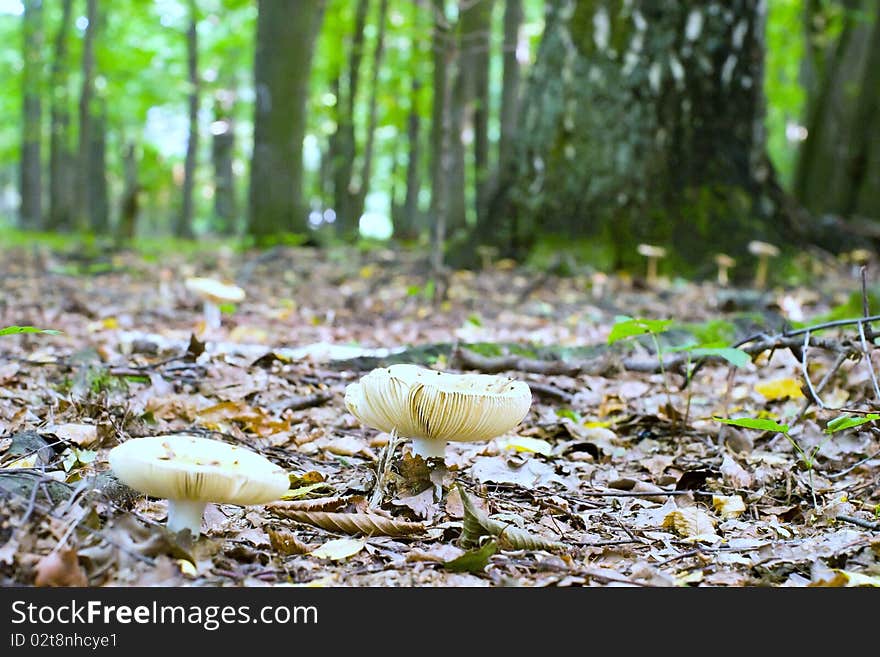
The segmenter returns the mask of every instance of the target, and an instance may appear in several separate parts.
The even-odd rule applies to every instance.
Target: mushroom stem
[[[445,455],[446,442],[442,440],[432,440],[421,438],[412,438],[412,447],[413,453],[427,459],[433,457],[437,457],[443,459]]]
[[[648,283],[652,285],[656,283],[657,277],[657,258],[649,256],[647,260],[647,267],[646,278]]]
[[[766,285],[768,269],[768,257],[762,254],[759,258],[754,281],[754,286],[757,288],[762,288]]]
[[[206,502],[178,499],[170,499],[168,503],[167,522],[167,526],[170,531],[175,534],[184,529],[188,529],[195,540],[200,534],[201,526],[203,514],[207,504]]]
[[[205,323],[207,329],[219,329],[221,325],[221,314],[219,306],[213,301],[206,299],[203,304],[203,308]]]

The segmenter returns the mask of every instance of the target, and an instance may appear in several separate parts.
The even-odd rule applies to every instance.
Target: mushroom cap
[[[662,258],[666,256],[667,252],[664,247],[647,244],[639,244],[637,247],[637,251],[641,256],[650,257]]]
[[[732,267],[736,265],[736,260],[730,256],[724,253],[719,253],[715,255],[714,260],[717,265],[723,267]]]
[[[767,256],[774,257],[780,254],[779,248],[774,245],[764,242],[756,240],[749,242],[747,249],[752,255],[761,256]]]
[[[504,433],[515,427],[526,416],[531,404],[531,391],[526,383],[506,377],[481,374],[448,374],[409,364],[399,364],[374,370],[346,388],[345,401],[347,409],[365,425],[387,432],[395,430],[403,437],[442,441],[464,442],[488,440]]]
[[[241,288],[235,285],[224,283],[215,279],[203,277],[193,277],[186,279],[185,284],[186,288],[201,297],[222,302],[239,302],[245,299],[245,291]]]
[[[853,263],[858,265],[867,264],[872,260],[873,252],[864,248],[856,248],[849,253],[849,258]]]
[[[170,499],[237,504],[244,505],[265,503],[279,499],[289,487],[289,478],[285,471],[262,456],[246,448],[187,434],[176,434],[164,436],[131,439],[110,450],[109,461],[114,473],[122,482],[135,489],[152,496]]]

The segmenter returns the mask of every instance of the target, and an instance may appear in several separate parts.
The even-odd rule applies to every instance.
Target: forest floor
[[[536,586],[608,585],[781,586],[880,584],[880,432],[872,420],[828,435],[827,423],[844,415],[867,420],[877,401],[873,336],[862,342],[857,323],[789,338],[781,333],[795,325],[862,314],[859,273],[829,257],[816,259],[810,283],[758,291],[664,278],[651,287],[636,277],[599,275],[578,264],[566,278],[528,270],[502,260],[478,272],[451,272],[447,301],[433,305],[424,260],[410,253],[275,248],[261,255],[221,252],[146,258],[129,252],[91,256],[36,247],[0,252],[0,326],[30,325],[62,332],[0,336],[0,585],[65,584],[111,585]],[[383,475],[383,497],[370,506],[388,436],[361,426],[343,405],[344,388],[374,367],[392,362],[415,362],[439,369],[477,368],[501,372],[531,384],[534,399],[526,419],[508,435],[483,443],[454,443],[446,449],[446,476],[439,483],[405,443],[395,450]],[[209,505],[201,538],[194,545],[165,531],[166,503],[128,490],[109,474],[107,451],[128,438],[183,431],[247,446],[291,472],[286,502],[263,506]],[[222,314],[222,328],[206,332],[200,303],[183,285],[192,274],[236,280],[248,297]],[[693,369],[699,354],[686,347],[731,344],[748,337],[751,359],[736,367],[717,357]],[[656,334],[607,343],[618,316],[675,321],[671,326],[650,325]],[[724,425],[714,417],[744,417],[789,425],[788,434]],[[329,513],[350,515],[370,535],[364,535]]]

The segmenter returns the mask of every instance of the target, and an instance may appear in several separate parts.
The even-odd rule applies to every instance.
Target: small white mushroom
[[[736,265],[736,260],[727,254],[721,253],[717,253],[714,258],[715,263],[718,267],[717,281],[719,286],[726,287],[729,283],[729,269]]]
[[[658,260],[666,256],[667,252],[665,248],[658,246],[647,244],[639,244],[636,251],[641,255],[647,258],[646,282],[650,285],[655,285],[658,277],[657,272],[657,266]]]
[[[749,253],[758,257],[758,263],[755,274],[754,283],[754,288],[764,288],[767,282],[768,268],[768,262],[769,258],[778,256],[780,252],[777,246],[764,242],[755,240],[748,243],[748,249]]]
[[[192,277],[185,280],[185,287],[202,299],[205,323],[207,329],[216,329],[220,327],[221,319],[219,304],[224,303],[238,303],[245,299],[245,291],[238,286],[224,283],[214,279],[202,277]]]
[[[448,374],[408,364],[401,364],[374,370],[346,388],[345,406],[365,425],[387,432],[395,431],[402,437],[411,439],[414,453],[426,457],[444,457],[446,442],[484,441],[506,433],[522,421],[531,406],[531,392],[527,384],[507,377],[481,374]]]
[[[188,434],[175,434],[164,436],[131,439],[112,449],[109,454],[109,462],[116,477],[125,484],[148,495],[168,499],[168,529],[175,533],[187,528],[194,538],[199,536],[204,509],[209,502],[246,505],[267,503],[279,499],[289,487],[289,478],[284,470],[257,453],[245,448]]]

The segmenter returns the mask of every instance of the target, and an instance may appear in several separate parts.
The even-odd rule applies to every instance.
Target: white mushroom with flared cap
[[[219,328],[221,323],[219,304],[224,303],[237,303],[243,301],[246,295],[244,290],[236,285],[224,283],[215,279],[203,277],[192,277],[185,280],[185,287],[202,299],[206,327],[212,329]]]
[[[636,251],[641,255],[647,258],[647,263],[646,280],[649,285],[654,285],[658,279],[657,270],[657,266],[658,260],[666,256],[667,252],[665,248],[648,244],[639,244]]]
[[[717,282],[720,286],[725,287],[729,284],[729,269],[736,265],[736,260],[730,256],[724,253],[719,253],[714,256],[714,261],[718,268]]]
[[[289,487],[289,477],[285,471],[262,456],[248,449],[188,434],[175,434],[163,436],[131,439],[111,450],[109,454],[110,466],[116,477],[125,484],[148,495],[168,499],[168,529],[175,533],[187,528],[195,538],[199,536],[203,512],[209,502],[245,505],[268,503],[279,499]]]
[[[758,264],[756,270],[754,281],[755,288],[761,288],[765,287],[767,280],[769,258],[778,256],[780,252],[777,246],[761,241],[755,240],[748,243],[748,249],[749,253],[758,257]]]
[[[426,458],[444,456],[446,442],[464,442],[488,440],[505,433],[521,422],[530,408],[532,396],[528,384],[507,377],[481,374],[457,374],[444,373],[409,364],[401,364],[374,370],[346,388],[345,406],[365,425],[387,432],[395,431],[402,437],[410,439],[415,453]]]

